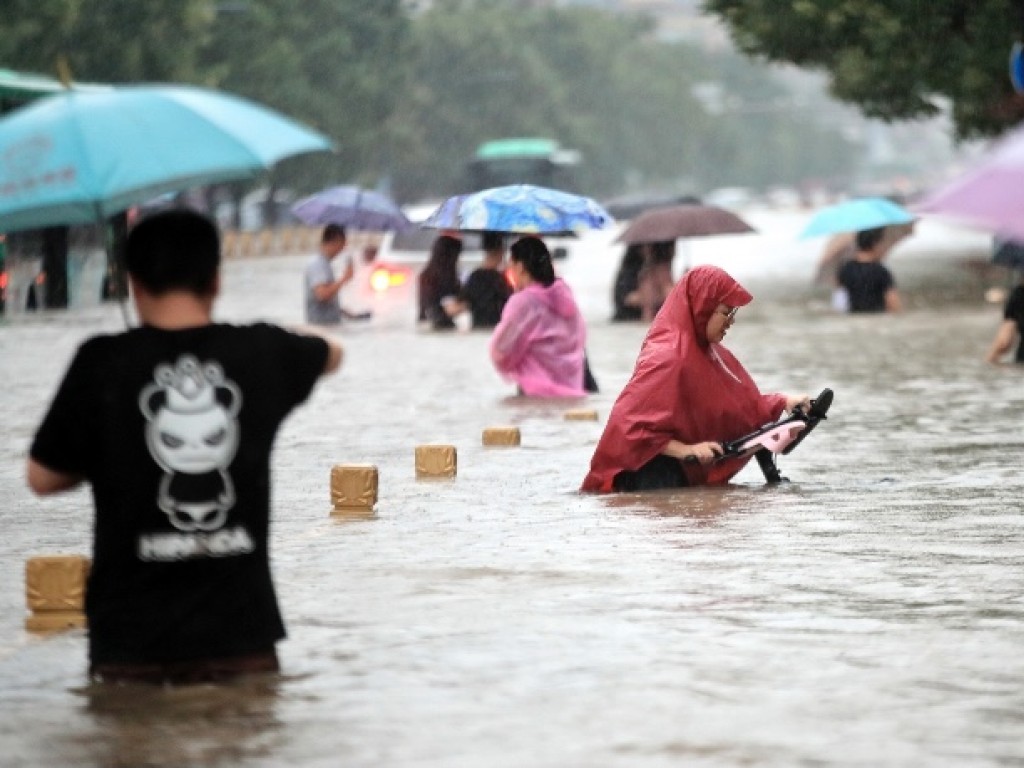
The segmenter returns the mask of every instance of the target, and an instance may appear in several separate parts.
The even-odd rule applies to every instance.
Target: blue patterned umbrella
[[[468,231],[491,231],[515,234],[572,234],[583,230],[604,228],[615,222],[609,213],[591,198],[527,184],[520,184],[493,188],[470,194],[458,195],[447,199],[421,225],[426,228]]]
[[[356,186],[347,185],[333,187],[301,199],[291,207],[292,214],[308,225],[336,224],[357,230],[381,232],[411,228],[412,224],[397,205],[385,195],[369,190],[364,190]]]

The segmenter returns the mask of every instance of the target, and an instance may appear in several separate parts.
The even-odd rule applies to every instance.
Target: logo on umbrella
[[[42,171],[53,152],[53,145],[49,137],[39,134],[27,138],[10,146],[2,155],[3,174],[0,178],[0,198],[10,198],[20,194],[31,194],[38,189],[73,184],[76,177],[76,170],[70,166]]]
[[[31,175],[44,164],[48,155],[52,152],[53,146],[49,138],[40,133],[13,144],[3,152],[3,164],[7,175],[11,178],[27,177]]]

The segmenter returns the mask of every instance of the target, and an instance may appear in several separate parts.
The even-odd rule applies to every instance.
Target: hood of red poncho
[[[721,344],[709,344],[706,328],[711,315],[721,303],[734,308],[749,304],[753,296],[722,269],[703,265],[692,270],[678,282],[655,319],[644,342],[631,379],[617,399],[591,463],[591,470],[583,484],[583,490],[610,491],[615,475],[624,470],[635,470],[660,453],[671,439],[690,444],[706,441],[720,442],[735,439],[778,417],[786,403],[783,395],[762,395],[742,364]],[[683,465],[691,484],[724,483],[739,471],[748,460],[739,458],[707,467],[691,464]]]

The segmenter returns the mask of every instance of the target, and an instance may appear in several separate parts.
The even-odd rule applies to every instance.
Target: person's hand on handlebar
[[[722,455],[723,451],[722,446],[716,442],[703,442],[688,446],[690,450],[690,456],[698,461],[703,465],[709,464]]]
[[[809,412],[811,405],[811,400],[808,394],[799,394],[797,395],[786,395],[786,412],[793,413],[796,408],[805,413]]]
[[[702,464],[710,464],[724,452],[720,443],[708,441],[695,444],[686,444],[676,440],[671,440],[665,448],[662,453],[671,457],[685,461],[697,461]]]

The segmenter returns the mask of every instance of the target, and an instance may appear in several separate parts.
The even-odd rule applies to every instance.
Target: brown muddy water
[[[1024,761],[1024,370],[980,362],[999,319],[999,306],[983,300],[987,279],[961,265],[981,251],[979,240],[939,233],[890,260],[911,309],[899,317],[838,317],[808,284],[814,243],[796,247],[785,221],[766,234],[719,246],[695,245],[688,258],[720,262],[755,291],[755,303],[743,311],[726,342],[765,390],[836,391],[830,419],[779,465],[791,483],[769,488],[753,464],[729,488],[604,497],[576,494],[610,406],[630,372],[645,329],[608,324],[608,288],[619,251],[604,237],[583,239],[561,268],[578,294],[590,327],[589,353],[603,391],[580,402],[521,401],[489,368],[485,335],[417,333],[410,308],[381,307],[373,323],[341,329],[348,360],[285,425],[276,447],[272,554],[289,637],[280,647],[284,674],[230,685],[166,688],[88,686],[83,632],[40,638],[24,633],[24,561],[35,554],[89,553],[90,507],[86,491],[39,501],[24,488],[23,463],[31,435],[75,346],[90,334],[123,328],[119,310],[109,306],[12,317],[0,326],[2,535],[0,545],[0,761],[2,766],[823,766],[1023,765]],[[301,256],[228,263],[219,319],[299,321]],[[373,519],[345,520],[330,517],[329,467],[342,462],[373,462],[380,470],[380,501]],[[447,442],[458,447],[459,477],[430,483],[413,478],[414,445]],[[481,447],[485,426],[519,425],[521,448]],[[565,421],[571,407],[596,408],[602,422]]]

